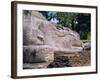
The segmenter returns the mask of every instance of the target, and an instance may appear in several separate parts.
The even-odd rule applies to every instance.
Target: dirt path
[[[49,65],[48,68],[59,67],[70,67],[83,66],[90,66],[91,62],[90,54],[90,50],[86,50],[88,51],[84,51],[81,53],[76,54],[78,55],[75,55],[71,56],[73,55],[69,56],[71,55],[67,56],[65,54],[61,56],[61,53],[60,56],[58,55],[55,56],[55,58],[54,62]]]

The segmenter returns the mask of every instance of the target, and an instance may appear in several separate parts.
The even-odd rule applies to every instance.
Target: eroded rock
[[[53,62],[54,58],[54,50],[50,47],[46,45],[37,46],[33,45],[34,46],[31,45],[29,46],[24,46],[23,51],[24,55],[23,53],[23,59],[24,63],[33,63],[36,62],[34,63],[39,62]]]
[[[59,29],[57,28],[57,24],[55,25],[45,19],[45,18],[41,13],[37,12],[33,12],[35,11],[31,12],[31,15],[25,15],[24,13],[23,20],[24,20],[23,23],[24,23],[23,26],[23,52],[24,58],[23,56],[24,63],[29,62],[39,62],[43,61],[48,62],[52,62],[54,59],[54,53],[62,52],[63,53],[72,53],[81,52],[83,48],[82,47],[82,43],[80,39],[79,34],[76,32],[71,30],[71,29],[64,27],[62,28],[64,29]],[[36,13],[37,15],[34,14]]]

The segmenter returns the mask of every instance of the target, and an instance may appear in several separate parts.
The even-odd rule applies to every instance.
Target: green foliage
[[[38,11],[44,15],[42,16],[46,16],[44,17],[48,19],[48,12],[46,11]]]
[[[63,26],[68,27],[72,29],[72,21],[74,21],[76,19],[77,13],[71,13],[61,12],[57,12],[56,17],[58,21],[59,19],[59,24],[61,24]]]
[[[90,24],[91,18],[90,20],[91,16],[91,15],[87,13],[79,13],[65,12],[50,12],[52,11],[48,12],[44,11],[45,12],[41,11],[41,12],[50,22],[51,19],[55,19],[58,20],[58,24],[62,25],[60,26],[68,27],[73,30],[79,33],[80,34],[80,38],[83,39],[90,39],[90,34],[91,26],[91,22]]]
[[[91,15],[89,14],[83,13],[85,14],[81,13],[79,14],[78,15],[77,19],[78,23],[75,29],[80,35],[81,39],[88,39],[88,35],[90,34],[91,28],[91,22],[90,24],[91,18],[90,20],[91,16],[90,18]]]

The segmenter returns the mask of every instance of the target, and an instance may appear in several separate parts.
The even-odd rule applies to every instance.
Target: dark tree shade
[[[79,34],[80,32],[81,39],[87,39],[89,34],[90,34],[91,28],[91,21],[90,23],[91,19],[91,15],[89,14],[85,14],[81,13],[79,14],[78,15],[77,20],[78,22],[77,27],[75,29]]]
[[[48,12],[46,11],[38,11],[43,14],[42,15],[46,17],[47,20],[48,18]]]
[[[60,12],[46,11],[38,11],[40,12],[45,16],[48,21],[53,20],[51,19],[55,19],[59,22],[56,23],[62,26],[67,27],[68,27],[73,30],[79,33],[80,34],[80,38],[83,39],[88,39],[88,36],[90,39],[91,32],[90,34],[91,26],[91,21],[90,23],[91,19],[91,15],[87,13],[79,13],[65,12]]]

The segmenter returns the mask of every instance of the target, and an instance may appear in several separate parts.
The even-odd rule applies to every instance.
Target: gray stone
[[[23,26],[23,43],[24,47],[23,52],[24,58],[24,62],[39,62],[43,61],[48,62],[52,62],[54,59],[54,53],[60,52],[67,53],[74,53],[81,52],[83,49],[83,45],[80,39],[80,37],[78,33],[74,31],[71,30],[71,29],[64,27],[62,29],[58,29],[57,26],[60,26],[56,24],[56,25],[46,20],[44,16],[40,13],[35,11],[33,11],[32,10],[31,15],[24,15],[23,18],[24,21],[22,22],[24,23]]]
[[[89,42],[84,43],[83,46],[85,50],[90,50],[91,48],[91,42],[87,41]]]
[[[53,62],[54,58],[54,50],[48,46],[46,45],[36,46],[32,45],[34,46],[31,45],[29,46],[25,46],[23,47],[23,51],[24,55],[23,53],[23,59],[24,63],[28,63],[41,62]]]

